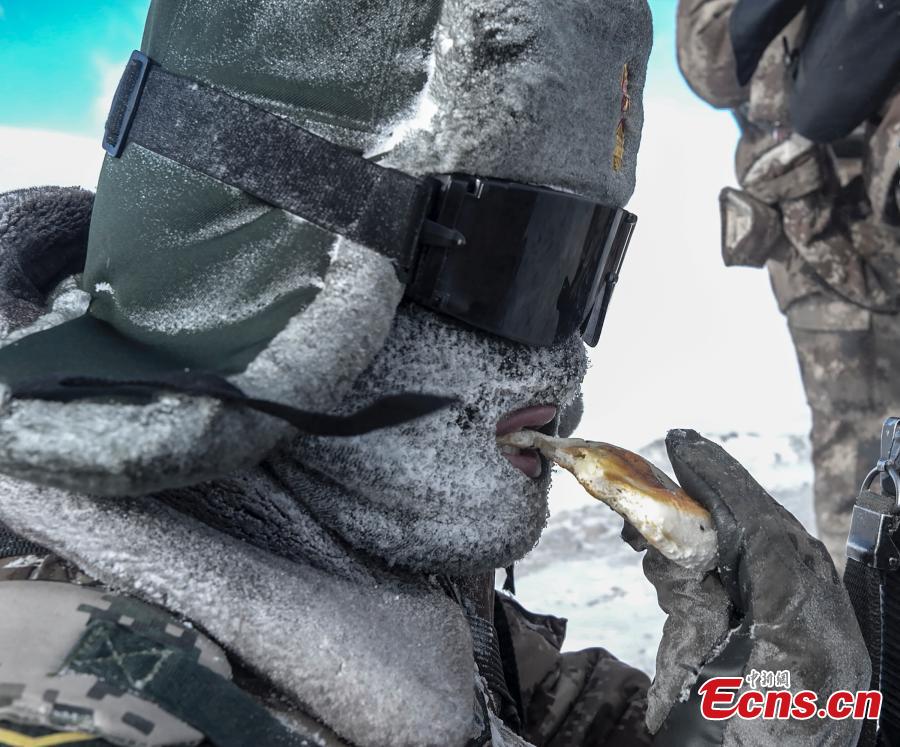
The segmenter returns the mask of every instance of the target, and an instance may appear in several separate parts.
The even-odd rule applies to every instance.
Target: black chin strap
[[[385,397],[350,415],[330,415],[301,410],[278,402],[250,397],[222,377],[214,374],[198,372],[181,372],[155,375],[152,379],[128,380],[60,376],[25,382],[14,387],[11,393],[17,399],[35,399],[65,402],[94,398],[120,397],[148,401],[166,392],[212,397],[224,402],[237,404],[284,420],[303,432],[311,435],[343,437],[362,435],[380,429],[395,426],[438,411],[453,403],[453,399],[433,395],[408,393]]]

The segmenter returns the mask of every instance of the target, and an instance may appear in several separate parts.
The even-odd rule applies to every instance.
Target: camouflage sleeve
[[[680,69],[690,87],[700,97],[717,108],[735,108],[748,98],[747,88],[737,83],[736,66],[729,30],[730,13],[738,0],[679,0],[677,14],[677,52]]]
[[[502,597],[498,625],[501,643],[505,640],[512,649],[512,657],[504,656],[507,673],[512,668],[523,717],[523,736],[536,747],[583,747],[598,745],[606,747],[638,747],[653,743],[644,723],[649,678],[641,672],[623,663],[603,649],[593,648],[577,652],[561,653],[559,649],[565,633],[565,621],[528,612],[512,599]]]
[[[864,174],[868,198],[876,218],[895,226],[900,225],[900,89],[885,104],[881,119],[870,140],[864,164]]]
[[[646,698],[649,681],[646,675],[618,660],[604,649],[594,648],[577,652],[561,654],[558,669],[547,683],[540,704],[548,709],[541,728],[536,729],[532,737],[535,744],[551,747],[601,745],[605,747],[635,747],[652,744],[652,739],[645,724]]]

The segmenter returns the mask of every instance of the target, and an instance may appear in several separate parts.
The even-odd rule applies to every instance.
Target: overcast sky
[[[669,427],[691,426],[706,431],[806,432],[810,424],[788,330],[774,303],[765,271],[723,268],[720,257],[717,194],[722,186],[733,183],[732,155],[737,133],[730,114],[714,111],[694,98],[676,70],[674,47],[674,0],[653,0],[656,40],[645,98],[646,124],[638,171],[638,189],[629,208],[639,215],[639,225],[585,386],[587,413],[580,434],[636,448],[663,435]],[[132,48],[139,47],[146,0],[0,0],[0,190],[45,183],[95,185],[101,157],[99,141],[111,91]]]

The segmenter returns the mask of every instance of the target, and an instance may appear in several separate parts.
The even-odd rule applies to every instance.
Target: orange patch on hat
[[[616,142],[613,154],[612,164],[615,171],[620,171],[623,165],[625,153],[625,142],[626,116],[630,108],[631,101],[628,89],[629,80],[628,67],[627,62],[623,67],[621,79],[621,85],[622,95],[621,108],[622,116],[617,127],[615,135]]]

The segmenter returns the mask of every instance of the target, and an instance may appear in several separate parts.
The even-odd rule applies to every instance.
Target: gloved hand
[[[710,676],[742,676],[752,671],[790,671],[790,691],[810,690],[818,694],[820,705],[834,691],[868,689],[871,663],[847,594],[824,545],[810,536],[790,513],[773,500],[730,454],[692,430],[670,431],[665,443],[674,471],[684,490],[712,513],[718,534],[718,570],[704,575],[682,569],[651,548],[644,559],[644,572],[657,589],[660,607],[669,615],[657,656],[657,673],[648,695],[647,724],[657,736],[655,745],[856,745],[861,721],[812,718],[807,720],[745,720],[736,716],[726,721],[707,721],[702,717],[696,687]]]

